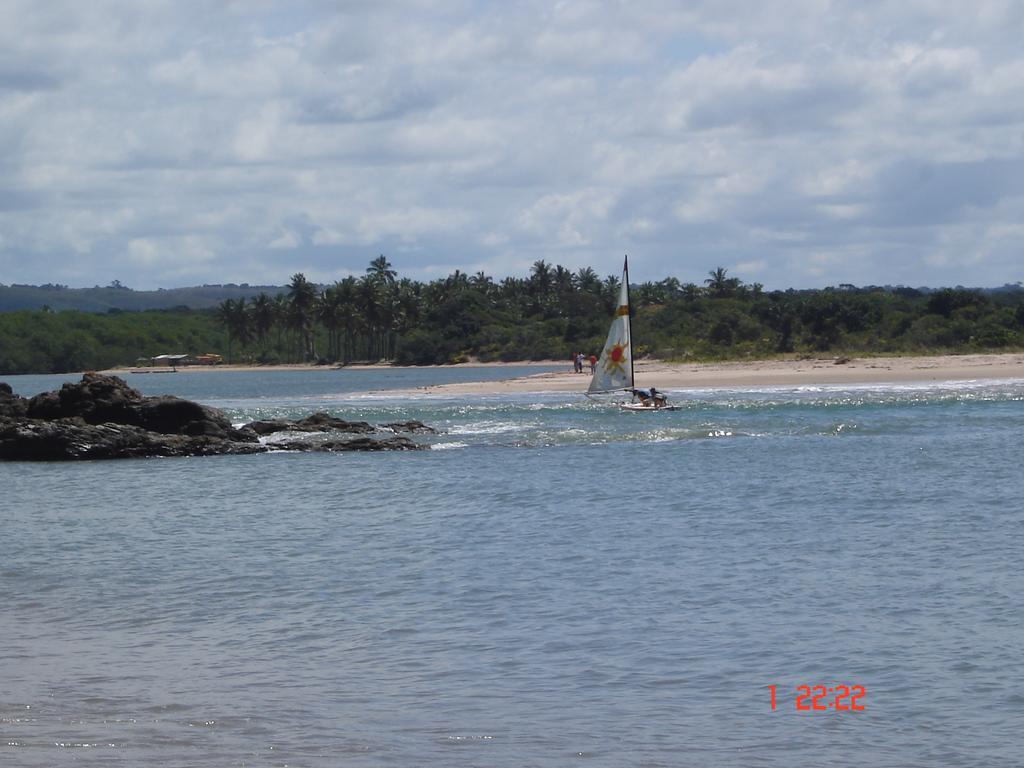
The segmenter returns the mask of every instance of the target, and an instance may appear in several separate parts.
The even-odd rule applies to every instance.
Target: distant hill
[[[91,312],[104,312],[112,310],[138,311],[184,307],[192,309],[205,309],[214,307],[227,299],[251,298],[262,292],[272,297],[279,293],[287,293],[287,286],[255,286],[229,283],[222,285],[209,285],[148,291],[138,291],[116,284],[104,287],[74,288],[51,284],[38,286],[26,285],[0,286],[0,312],[20,310],[37,310],[46,307],[54,311],[75,310]]]

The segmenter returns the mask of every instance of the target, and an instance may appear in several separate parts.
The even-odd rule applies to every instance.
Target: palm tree
[[[702,289],[693,282],[683,284],[680,289],[683,298],[689,301],[694,301],[702,295]]]
[[[261,348],[262,353],[265,357],[267,339],[274,325],[275,319],[275,310],[273,300],[265,293],[261,292],[252,302],[252,316],[254,329]]]
[[[228,341],[228,361],[231,362],[231,344],[233,340],[237,341],[243,346],[249,343],[252,338],[252,325],[250,316],[244,297],[236,301],[228,299],[221,303],[216,310],[216,316],[218,321],[226,330]]]
[[[232,361],[232,342],[234,338],[234,330],[233,319],[235,311],[235,302],[231,299],[227,299],[218,305],[215,311],[215,315],[218,323],[225,329],[227,337],[227,356],[229,365]]]
[[[479,271],[469,278],[469,282],[471,286],[486,293],[493,284],[493,280],[482,271]]]
[[[660,304],[664,302],[664,294],[661,288],[656,284],[648,281],[637,286],[635,293],[632,294],[632,303],[638,306],[646,306],[656,304]]]
[[[528,285],[533,306],[532,311],[537,313],[549,305],[552,288],[553,277],[551,267],[543,260],[538,260],[533,264]]]
[[[382,253],[375,259],[370,262],[370,266],[366,269],[366,273],[370,274],[383,283],[393,283],[397,275],[396,271],[392,269],[392,265]]]
[[[235,336],[244,347],[252,341],[253,331],[253,325],[251,313],[249,308],[246,304],[246,300],[243,296],[236,301],[232,318]]]
[[[380,311],[378,282],[373,275],[366,275],[356,284],[355,301],[365,328],[367,337],[367,357],[373,359],[378,353],[377,337]]]
[[[599,294],[601,289],[601,281],[592,267],[585,267],[579,269],[573,279],[578,290],[591,293]]]
[[[306,279],[302,273],[297,273],[292,276],[289,288],[289,324],[298,332],[302,347],[302,356],[305,361],[316,359],[315,340],[313,332],[313,325],[318,294],[316,287]]]
[[[552,275],[550,266],[543,260],[539,260],[534,262],[531,269],[531,281],[537,293],[541,296],[546,296],[551,286]]]
[[[358,320],[356,304],[356,293],[357,281],[352,275],[334,284],[335,297],[337,304],[338,321],[344,332],[341,359],[346,363],[356,356],[355,341],[355,334],[358,324]]]
[[[274,318],[274,324],[277,330],[276,348],[280,352],[284,347],[282,336],[285,331],[289,330],[289,303],[287,298],[284,294],[279,292],[275,296],[272,301]]]
[[[663,293],[663,301],[677,298],[681,291],[681,284],[678,278],[670,276],[662,280],[657,284]]]
[[[380,341],[380,354],[385,359],[392,359],[395,343],[395,327],[397,319],[397,290],[394,283],[382,285],[378,295],[378,317]]]
[[[553,282],[555,287],[560,294],[564,294],[571,293],[574,287],[572,277],[572,273],[561,265],[556,265],[552,275]]]
[[[335,361],[339,358],[338,349],[338,344],[340,321],[340,305],[337,299],[337,290],[332,286],[325,289],[321,294],[317,303],[317,319],[321,322],[328,332],[328,348],[327,353],[328,359]]]
[[[621,285],[621,281],[617,275],[608,275],[603,282],[602,287],[602,298],[606,308],[609,313],[614,312],[618,304]]]
[[[400,334],[406,333],[414,327],[421,317],[421,305],[420,284],[405,278],[399,281],[396,304],[396,331]]]
[[[739,286],[741,282],[736,278],[728,278],[726,269],[718,266],[716,269],[709,272],[710,277],[704,281],[713,297],[722,298],[732,295]]]

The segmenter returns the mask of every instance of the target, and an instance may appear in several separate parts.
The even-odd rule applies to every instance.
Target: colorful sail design
[[[633,372],[630,327],[628,281],[628,269],[625,264],[618,305],[607,339],[588,389],[588,393],[606,392],[633,388]]]

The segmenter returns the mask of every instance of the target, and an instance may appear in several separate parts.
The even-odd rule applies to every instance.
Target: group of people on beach
[[[583,352],[578,352],[571,355],[575,373],[584,373],[584,367],[589,360],[590,373],[593,374],[595,372],[598,359],[593,353],[588,358]]]

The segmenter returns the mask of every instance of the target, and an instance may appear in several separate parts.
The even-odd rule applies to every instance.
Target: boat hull
[[[680,406],[670,405],[666,405],[658,407],[652,406],[647,406],[636,403],[618,403],[618,407],[623,410],[643,412],[666,411],[671,411],[678,410]]]

